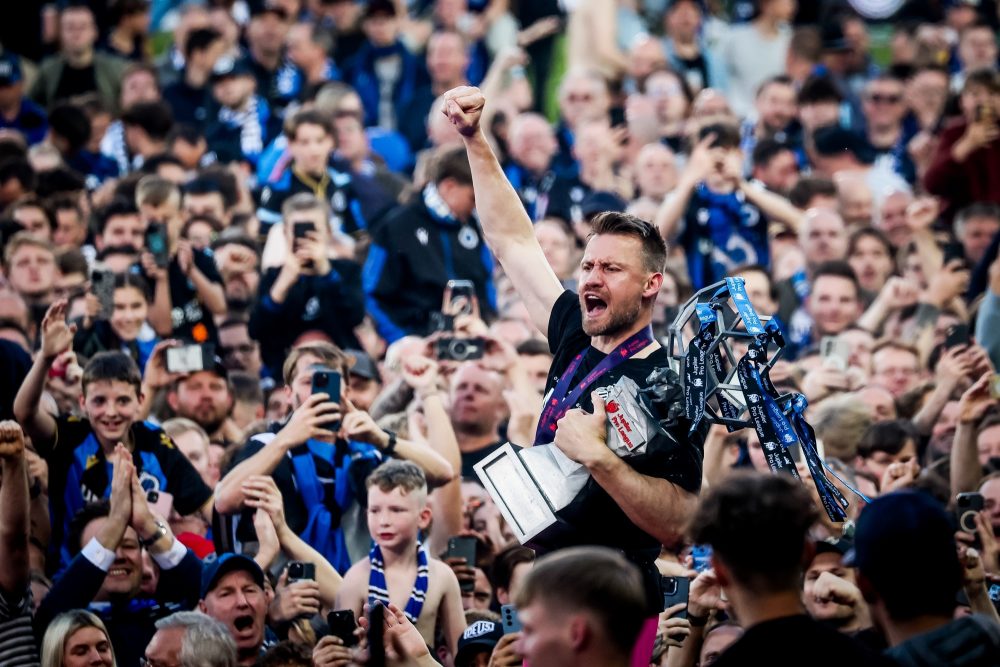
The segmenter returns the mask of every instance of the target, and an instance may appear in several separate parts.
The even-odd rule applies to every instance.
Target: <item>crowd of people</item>
[[[0,27],[0,667],[175,667],[403,665],[462,667],[789,665],[1000,665],[1000,8],[990,0],[61,0],[4,9],[24,19]],[[776,324],[782,352],[764,378],[777,395],[799,395],[829,478],[821,483],[804,447],[783,447],[790,471],[758,429],[693,419],[678,396],[675,425],[621,456],[608,445],[613,388],[684,376],[669,328],[694,336],[696,325],[677,319],[692,294],[738,276],[756,313]],[[520,544],[525,530],[476,472],[509,444],[515,452],[544,447],[579,493],[550,529]],[[826,482],[848,499],[845,522],[824,511]]]

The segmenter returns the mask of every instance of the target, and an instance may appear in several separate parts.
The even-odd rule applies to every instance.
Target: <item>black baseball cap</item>
[[[18,56],[9,52],[0,53],[0,87],[4,87],[12,85],[22,80],[22,71],[20,65],[20,60]]]
[[[269,14],[273,15],[284,21],[288,20],[288,14],[284,8],[278,5],[273,4],[269,2],[265,2],[252,8],[250,14],[251,18],[255,18],[261,16]]]
[[[933,586],[952,589],[941,594],[952,597],[961,586],[961,571],[954,534],[956,528],[944,507],[928,494],[917,491],[902,491],[879,496],[864,508],[856,524],[853,547],[844,557],[844,565],[856,567],[883,598],[904,593],[919,581],[926,594],[931,579],[935,582]]]
[[[213,83],[230,77],[243,76],[253,76],[253,73],[248,63],[242,58],[237,59],[229,56],[223,56],[217,60],[213,68],[211,78]]]
[[[204,599],[216,586],[223,576],[229,573],[242,570],[248,572],[256,583],[263,589],[264,585],[264,574],[259,565],[252,559],[242,554],[226,553],[213,560],[204,562],[202,573],[201,598]]]
[[[457,644],[457,650],[454,660],[455,667],[464,667],[474,665],[475,657],[480,653],[491,653],[504,634],[502,626],[498,623],[488,620],[479,620],[468,626],[464,631]]]
[[[345,349],[344,352],[353,358],[354,362],[350,369],[349,374],[357,376],[365,379],[381,381],[381,377],[378,370],[377,366],[371,357],[364,351],[353,349]]]

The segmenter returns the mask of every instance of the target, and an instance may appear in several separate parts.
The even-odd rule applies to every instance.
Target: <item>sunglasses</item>
[[[867,96],[867,100],[875,104],[899,104],[902,100],[902,96],[898,95],[873,93]]]

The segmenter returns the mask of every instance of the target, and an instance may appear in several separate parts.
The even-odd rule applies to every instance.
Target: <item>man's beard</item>
[[[583,323],[583,330],[590,337],[603,336],[608,337],[617,335],[631,328],[639,318],[641,311],[641,303],[637,303],[633,306],[624,305],[618,308],[608,304],[608,312],[609,316],[606,324],[600,325],[590,322],[584,316]]]
[[[203,428],[210,436],[218,431],[226,420],[227,416],[226,412],[220,413],[218,410],[204,411],[196,409],[191,414],[185,415],[181,415],[195,422]]]

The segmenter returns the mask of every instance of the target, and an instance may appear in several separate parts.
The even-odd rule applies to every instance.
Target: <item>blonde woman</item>
[[[43,667],[117,667],[113,650],[106,627],[100,619],[90,612],[79,609],[60,614],[51,623],[47,629],[42,642],[42,654],[41,663]]]

